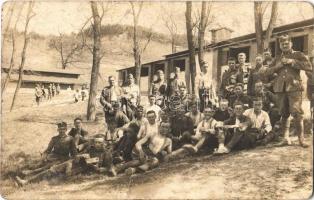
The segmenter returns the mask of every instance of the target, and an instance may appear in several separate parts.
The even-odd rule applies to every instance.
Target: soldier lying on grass
[[[36,182],[43,180],[44,178],[48,179],[54,177],[54,176],[65,175],[65,177],[69,177],[75,175],[88,172],[105,173],[110,173],[116,176],[112,163],[112,154],[104,142],[104,139],[100,137],[94,139],[93,144],[88,147],[83,154],[77,155],[73,158],[64,162],[53,165],[49,168],[39,172],[33,172],[26,175],[23,179],[16,175],[16,181],[18,185],[23,186],[29,183]]]

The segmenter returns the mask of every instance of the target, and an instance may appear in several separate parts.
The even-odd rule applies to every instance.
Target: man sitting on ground
[[[57,123],[59,135],[57,136],[52,137],[47,148],[44,152],[42,156],[42,159],[40,163],[34,167],[36,169],[26,170],[22,171],[22,174],[26,175],[30,175],[39,173],[50,168],[50,167],[54,165],[59,164],[77,155],[77,150],[76,150],[74,141],[72,136],[68,136],[66,133],[67,129],[67,123],[63,122]]]
[[[216,121],[218,121],[222,122],[230,118],[230,112],[228,106],[229,103],[228,100],[224,99],[221,99],[219,103],[219,109],[216,110],[213,117]]]
[[[212,150],[216,148],[218,144],[218,135],[221,134],[218,127],[222,127],[222,123],[220,123],[213,118],[214,113],[213,109],[208,107],[204,109],[204,119],[199,123],[197,127],[195,136],[192,136],[192,140],[196,141],[197,142],[195,146],[188,144],[183,146],[183,148],[186,148],[190,150],[194,153],[198,152],[200,148],[205,147],[207,151],[208,150]]]
[[[250,120],[247,116],[243,115],[244,107],[242,102],[238,101],[234,103],[234,115],[231,116],[228,120],[224,121],[224,125],[223,126],[225,130],[224,134],[222,134],[220,139],[219,142],[219,148],[213,153],[218,154],[229,153],[231,150],[236,149],[244,149],[253,146],[254,135],[250,134],[247,130],[250,124]],[[226,146],[224,145],[227,144]]]
[[[189,102],[190,107],[189,105],[191,111],[185,114],[185,116],[186,116],[192,119],[193,123],[194,129],[196,129],[197,125],[202,121],[204,117],[203,113],[201,113],[199,109],[199,105],[198,102]]]
[[[78,117],[74,119],[74,128],[72,128],[68,134],[74,138],[74,141],[77,151],[80,152],[86,147],[87,143],[88,142],[86,136],[87,138],[88,132],[82,128],[82,119]]]
[[[170,125],[171,124],[167,123],[162,122],[160,125],[160,130],[156,133],[146,133],[145,137],[136,143],[136,150],[138,153],[140,162],[140,166],[136,168],[131,168],[127,169],[126,173],[128,174],[132,174],[136,172],[137,171],[146,171],[150,169],[154,168],[158,165],[160,161],[162,161],[164,156],[171,153],[172,149],[172,143],[171,139],[166,137],[169,131]],[[144,144],[148,142],[150,142],[146,145]]]
[[[90,171],[101,173],[108,172],[112,173],[113,175],[117,175],[113,168],[112,161],[111,152],[107,150],[104,144],[104,138],[94,138],[94,144],[85,149],[85,154],[78,155],[74,158],[59,164],[54,165],[49,168],[34,174],[27,176],[23,179],[18,176],[16,178],[17,183],[22,186],[29,183],[38,182],[44,179],[51,178],[55,176],[65,175],[65,177],[68,177]]]

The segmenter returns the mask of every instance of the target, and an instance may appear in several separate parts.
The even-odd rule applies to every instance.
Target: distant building
[[[227,69],[227,60],[229,56],[236,57],[238,53],[243,52],[247,54],[247,62],[255,63],[255,57],[257,52],[256,45],[256,37],[255,33],[249,34],[234,38],[230,38],[232,30],[225,28],[219,28],[217,29],[211,30],[212,34],[212,43],[206,46],[206,50],[204,56],[205,61],[209,62],[209,71],[211,72],[209,78],[217,81],[218,86],[220,82],[222,73]],[[314,38],[314,18],[302,21],[281,26],[274,28],[271,40],[270,49],[271,47],[273,56],[281,54],[277,37],[283,34],[287,34],[291,36],[294,50],[302,51],[303,52],[310,57],[314,56],[314,55],[309,55],[314,49],[313,36]],[[181,78],[185,79],[188,90],[191,91],[190,82],[191,77],[190,75],[188,50],[178,52],[166,55],[164,59],[142,64],[141,85],[141,91],[144,95],[147,93],[152,81],[152,77],[159,68],[164,71],[167,79],[169,78],[169,74],[175,70],[175,66],[181,68]],[[131,73],[135,74],[135,67],[129,67],[129,68],[118,70],[119,76],[119,82],[123,83],[126,79],[127,74]],[[196,55],[196,64],[197,74],[200,73],[199,70],[198,56]],[[198,50],[196,47],[196,53]]]
[[[53,69],[49,70],[39,69],[35,69],[25,68],[23,71],[23,76],[21,88],[33,88],[38,84],[44,84],[46,87],[50,83],[60,84],[61,89],[67,89],[69,86],[72,89],[80,88],[84,83],[80,78],[81,73],[77,71],[62,69]],[[10,83],[16,83],[12,85],[14,85],[17,83],[18,79],[18,69],[14,69],[11,74]],[[1,70],[2,74],[2,78],[7,76],[7,74],[9,70],[9,68],[2,67]]]

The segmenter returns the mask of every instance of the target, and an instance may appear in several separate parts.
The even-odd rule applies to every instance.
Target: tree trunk
[[[270,41],[271,37],[276,21],[278,14],[278,2],[272,2],[272,7],[270,20],[267,28],[265,37],[264,42],[264,48],[268,48],[269,46]]]
[[[11,31],[12,46],[12,50],[10,62],[9,70],[7,74],[7,75],[3,81],[1,86],[2,90],[1,92],[2,98],[3,100],[3,95],[9,82],[11,75],[13,69],[15,64],[15,54],[16,50],[15,45],[15,37],[17,24],[20,18],[24,5],[24,3],[23,2],[21,9],[20,9],[13,28]]]
[[[206,25],[206,20],[205,22],[206,12],[207,2],[205,1],[202,2],[201,14],[199,27],[198,36],[198,45],[199,49],[198,54],[198,58],[199,62],[200,70],[203,71],[204,57],[204,52],[205,38],[204,40]]]
[[[262,54],[264,49],[263,46],[263,35],[262,18],[262,2],[255,1],[254,3],[254,7],[255,23],[256,40],[257,46],[257,52],[258,54]]]
[[[98,11],[97,2],[93,1],[92,0],[91,5],[92,13],[94,22],[93,25],[93,37],[94,41],[93,50],[93,60],[91,76],[90,88],[88,104],[87,111],[87,119],[93,122],[96,118],[96,101],[97,91],[98,79],[99,69],[101,57],[100,53],[101,43],[100,33],[101,25],[101,20]]]
[[[10,63],[9,70],[6,77],[5,78],[2,84],[2,89],[1,94],[3,100],[3,95],[6,88],[9,82],[13,68],[14,68],[15,58],[14,60],[16,50],[15,47],[15,31],[16,30],[12,31],[11,35],[12,39],[12,50]]]
[[[31,16],[33,4],[34,4],[33,2],[29,2],[29,4],[27,14],[25,27],[24,32],[24,44],[23,49],[21,55],[21,61],[19,69],[19,76],[18,81],[15,92],[13,98],[10,110],[11,111],[13,110],[16,100],[17,99],[19,90],[22,83],[23,77],[23,70],[25,62],[26,56],[26,52],[29,40],[30,39],[28,35],[28,27],[30,20],[33,16]]]
[[[175,41],[174,37],[176,36],[172,36],[171,42],[172,52],[173,53],[177,52],[176,51]]]
[[[16,2],[15,1],[11,2],[12,4],[12,5],[10,9],[8,14],[10,14],[8,20],[7,25],[5,29],[4,34],[8,34],[7,33],[10,27],[12,16],[13,15]]]
[[[186,23],[187,37],[189,53],[189,62],[190,68],[191,78],[192,94],[196,94],[195,91],[195,82],[196,72],[195,67],[196,63],[195,62],[195,48],[193,40],[192,19],[192,3],[193,2],[190,1],[186,2],[186,14],[185,12],[186,18]]]

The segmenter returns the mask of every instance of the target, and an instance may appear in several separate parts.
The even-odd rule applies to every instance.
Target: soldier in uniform
[[[81,152],[87,145],[88,139],[87,141],[88,132],[82,128],[82,119],[79,117],[78,117],[74,119],[74,128],[73,128],[69,131],[68,135],[72,136],[74,139],[75,145],[78,152]]]
[[[72,159],[52,166],[48,169],[45,170],[38,173],[27,176],[23,179],[18,176],[16,178],[17,183],[22,186],[26,185],[26,184],[40,181],[45,178],[50,178],[56,176],[64,175],[68,177],[90,171],[101,173],[108,172],[113,175],[116,175],[116,173],[112,163],[112,155],[110,150],[106,146],[103,138],[94,138],[93,144],[89,145],[83,154],[78,155]]]
[[[270,48],[266,48],[265,50],[264,48],[263,57],[263,65],[265,65],[269,67],[271,67],[275,65],[275,60],[272,56],[271,50]]]
[[[157,73],[157,80],[153,82],[150,90],[150,94],[153,94],[153,91],[156,90],[158,91],[160,95],[165,96],[166,96],[167,86],[167,84],[165,80],[164,72],[162,70],[158,70]]]
[[[254,97],[259,97],[262,99],[263,105],[262,109],[268,113],[270,117],[271,123],[272,126],[275,127],[275,123],[279,121],[280,120],[280,116],[278,108],[276,95],[274,94],[268,90],[264,89],[264,86],[262,82],[260,81],[259,81],[255,83],[255,93]]]
[[[119,101],[119,97],[121,94],[122,93],[121,88],[117,87],[115,83],[115,79],[113,76],[109,76],[108,78],[109,86],[106,86],[102,91],[100,99],[100,103],[102,104],[105,115],[110,112],[113,112],[112,102],[117,102]]]
[[[246,62],[246,54],[242,52],[238,54],[238,63],[237,67],[240,72],[242,72],[243,76],[243,81],[244,85],[243,86],[243,90],[246,95],[247,92],[247,87],[249,76],[249,74],[251,67],[250,63],[246,63],[245,60]]]
[[[258,54],[256,57],[256,63],[255,67],[250,70],[248,82],[247,87],[247,94],[250,96],[254,96],[254,87],[256,82],[263,79],[260,73],[260,70],[263,66],[263,59],[262,55]],[[264,80],[263,82],[265,82]]]
[[[308,59],[302,52],[292,50],[292,43],[290,38],[288,35],[284,35],[279,38],[280,46],[282,53],[275,66],[265,70],[266,75],[277,73],[278,75],[274,81],[273,89],[275,94],[277,95],[279,108],[282,118],[282,123],[284,131],[284,140],[282,144],[289,145],[291,144],[290,138],[289,136],[290,120],[288,119],[291,114],[294,119],[296,131],[298,133],[299,141],[300,146],[305,147],[309,147],[304,141],[304,126],[303,121],[302,98],[302,90],[303,92],[302,81],[300,75],[301,70],[308,72],[312,71],[312,66]]]
[[[208,67],[209,67],[207,62],[204,62],[203,65],[203,72],[201,72],[199,76],[196,79],[196,84],[195,89],[196,87],[198,91],[196,95],[197,95],[197,98],[200,99],[200,107],[201,113],[204,109],[204,108],[209,106],[214,107],[214,106],[218,107],[218,98],[216,95],[216,88],[215,84],[212,80],[211,75],[212,74],[208,73]]]
[[[244,105],[244,109],[246,109],[250,107],[251,107],[252,103],[250,97],[245,94],[244,95],[243,88],[243,84],[241,83],[237,83],[235,86],[234,90],[234,94],[230,96],[229,100],[231,108],[232,107],[234,107],[235,102],[239,101],[243,103]]]
[[[67,128],[67,123],[65,122],[61,122],[57,124],[58,128],[58,133],[60,133],[56,136],[52,137],[47,148],[42,155],[42,158],[40,162],[30,170],[26,170],[22,171],[22,174],[27,175],[33,175],[48,169],[52,166],[56,164],[59,164],[77,155],[77,150],[76,150],[74,141],[73,137],[66,134]]]
[[[236,62],[235,58],[231,57],[228,58],[228,63],[229,69],[223,73],[220,88],[220,96],[227,99],[229,98],[232,93],[233,95],[233,90],[236,83],[243,83],[243,74],[236,66]]]
[[[123,88],[123,95],[122,104],[123,110],[126,114],[128,117],[128,118],[132,120],[134,116],[135,110],[140,101],[140,91],[139,87],[135,82],[133,75],[134,74],[129,74],[128,77],[128,85],[124,87]]]

